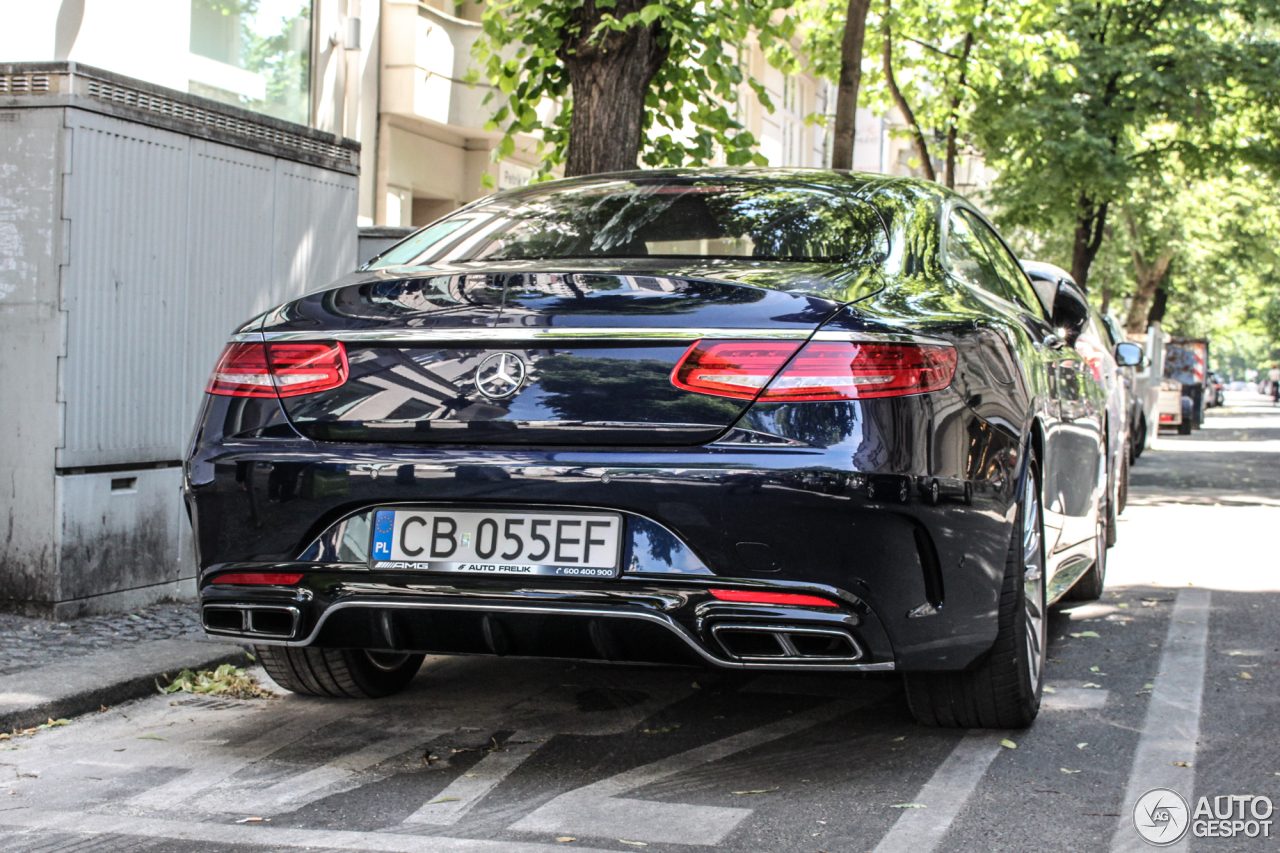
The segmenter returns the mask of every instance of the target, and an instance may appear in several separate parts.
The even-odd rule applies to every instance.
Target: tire
[[[1130,464],[1135,463],[1144,451],[1147,433],[1147,426],[1144,414],[1139,418],[1137,436],[1136,441],[1131,441],[1130,446],[1131,451]]]
[[[1130,482],[1130,457],[1129,446],[1126,446],[1126,451],[1121,458],[1121,466],[1120,479],[1117,492],[1118,510],[1119,515],[1123,513],[1127,506],[1127,500]]]
[[[1000,593],[997,636],[994,645],[977,666],[966,671],[905,674],[904,681],[909,708],[918,725],[971,728],[1023,728],[1032,724],[1040,708],[1046,641],[1046,607],[1040,481],[1036,459],[1032,456],[1026,492],[1017,512]]]
[[[270,677],[280,686],[294,693],[335,698],[369,699],[385,697],[401,691],[410,683],[422,665],[425,655],[387,652],[372,652],[356,649],[295,648],[276,646],[254,646],[255,655]]]
[[[1190,435],[1192,430],[1192,425],[1189,419],[1185,418],[1177,425],[1177,434],[1182,435]]]
[[[1096,526],[1095,543],[1097,556],[1094,563],[1065,594],[1064,598],[1074,601],[1094,601],[1100,599],[1104,590],[1107,559],[1108,518],[1099,518]],[[1114,526],[1114,516],[1110,516],[1109,524]]]

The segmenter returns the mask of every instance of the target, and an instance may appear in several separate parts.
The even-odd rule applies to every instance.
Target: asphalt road
[[[1238,394],[1191,438],[1164,437],[1134,467],[1131,503],[1122,519],[1103,601],[1056,611],[1052,619],[1047,705],[1033,728],[1014,732],[958,732],[915,727],[895,678],[798,675],[720,675],[698,671],[493,659],[430,659],[407,693],[381,702],[332,702],[296,697],[246,702],[156,696],[0,746],[0,851],[500,851],[601,850],[927,853],[937,851],[1091,851],[1148,849],[1132,825],[1136,797],[1159,785],[1179,792],[1195,811],[1198,797],[1243,816],[1237,838],[1187,838],[1171,850],[1276,851],[1280,813],[1268,839],[1249,813],[1266,812],[1264,795],[1280,804],[1280,666],[1280,559],[1280,413],[1254,394]]]

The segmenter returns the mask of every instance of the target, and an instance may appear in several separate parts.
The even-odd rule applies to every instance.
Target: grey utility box
[[[231,330],[257,313],[350,271],[356,266],[358,143],[72,62],[0,65],[0,609],[58,618],[123,609],[194,592],[190,531],[180,495],[182,461],[209,374]]]

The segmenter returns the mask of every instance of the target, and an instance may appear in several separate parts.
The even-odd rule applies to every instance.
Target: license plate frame
[[[375,571],[406,571],[508,577],[554,577],[584,579],[614,579],[621,575],[625,528],[623,513],[590,509],[523,507],[462,507],[443,505],[378,506],[371,523],[368,568]],[[531,529],[547,547],[535,548],[536,537],[520,533]],[[490,537],[489,556],[483,556],[485,542],[481,532]],[[511,551],[513,537],[523,540],[518,552]],[[479,529],[485,520],[493,522],[492,528]],[[513,553],[518,555],[504,561],[501,556]],[[538,560],[523,559],[536,555]]]

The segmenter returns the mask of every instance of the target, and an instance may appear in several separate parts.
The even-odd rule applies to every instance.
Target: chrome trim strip
[[[759,329],[648,327],[459,327],[455,328],[265,332],[260,334],[268,341],[315,340],[333,340],[356,343],[410,344],[446,341],[513,342],[536,340],[665,340],[692,341],[703,338],[736,339],[807,340],[813,332],[809,329]],[[232,340],[257,340],[238,336]]]
[[[875,333],[834,330],[819,330],[813,336],[813,341],[852,342],[889,342],[927,344],[938,346],[952,346],[951,342],[946,340],[922,335],[894,332]]]
[[[671,618],[659,614],[640,611],[626,611],[570,606],[552,607],[456,602],[403,602],[348,600],[334,603],[324,611],[310,635],[303,640],[286,642],[275,640],[263,644],[303,647],[313,643],[330,615],[338,610],[360,607],[379,609],[422,609],[528,613],[548,615],[574,615],[613,618],[639,618],[659,624],[675,634],[708,663],[722,668],[739,669],[788,669],[844,671],[891,671],[895,669],[895,662],[858,664],[792,663],[738,663],[722,660],[708,653],[695,638]]]

